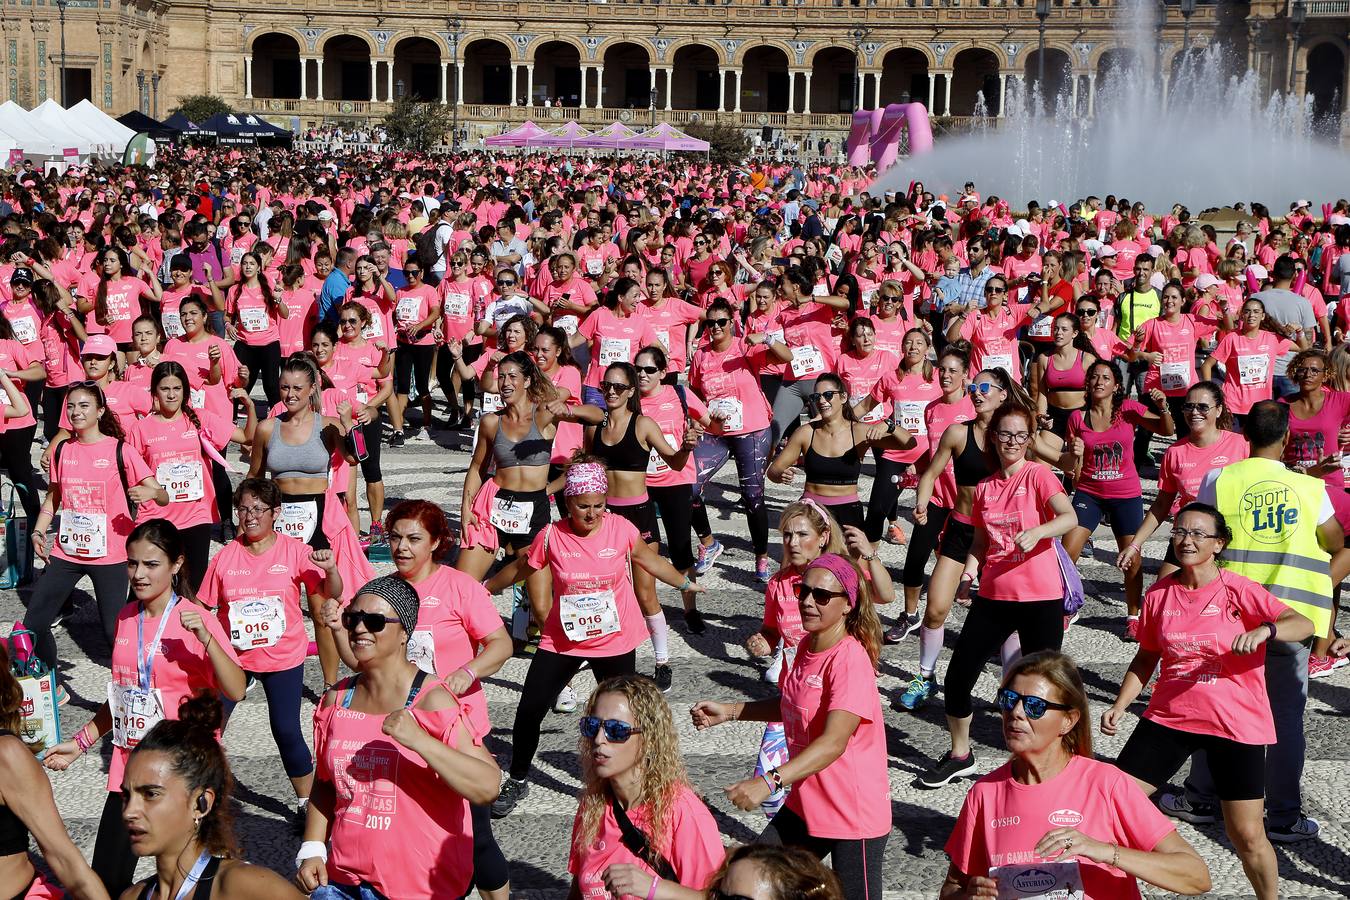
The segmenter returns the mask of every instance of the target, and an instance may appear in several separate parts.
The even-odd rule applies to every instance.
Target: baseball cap
[[[330,221],[335,217],[332,211],[328,209],[321,209],[317,215],[317,218],[322,221]]]
[[[1247,267],[1246,271],[1256,279],[1263,281],[1269,277],[1269,273],[1263,265],[1257,264],[1252,264]]]
[[[110,356],[116,353],[118,349],[117,344],[109,334],[95,334],[88,337],[81,351],[81,356]]]
[[[1202,292],[1219,285],[1223,283],[1221,279],[1214,275],[1209,273],[1203,273],[1197,277],[1194,285],[1197,291]]]
[[[25,283],[31,285],[35,282],[32,270],[26,267],[18,267],[13,270],[10,280],[10,284],[19,283]]]
[[[1291,206],[1291,211],[1300,208],[1307,208],[1311,206],[1311,200],[1301,199],[1294,202]]]
[[[1104,244],[1095,254],[1098,259],[1104,259],[1114,257],[1117,255],[1117,250],[1113,246]]]

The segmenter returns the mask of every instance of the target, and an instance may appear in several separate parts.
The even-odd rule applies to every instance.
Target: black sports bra
[[[961,453],[953,460],[955,483],[963,487],[973,487],[986,478],[990,476],[991,472],[984,452],[978,445],[973,435],[974,422],[965,423],[967,431],[965,446]]]
[[[592,453],[605,462],[610,471],[646,472],[650,458],[650,452],[643,448],[636,435],[636,429],[638,414],[632,412],[626,432],[617,444],[610,445],[604,441],[603,434],[605,426],[608,422],[607,412],[605,422],[596,427],[592,444]]]
[[[194,900],[208,900],[214,894],[215,878],[221,861],[221,857],[212,857],[202,871],[201,875],[194,889]],[[142,885],[142,890],[137,896],[138,900],[149,900],[155,885],[156,877],[151,875]],[[208,894],[198,896],[198,892],[202,887],[206,887]]]
[[[9,806],[0,806],[0,856],[5,856],[27,852],[29,844],[29,832],[27,828]],[[6,729],[0,729],[0,736],[9,736],[20,737],[13,732]]]
[[[817,432],[817,426],[809,426],[813,429],[811,439],[804,457],[804,470],[806,482],[819,485],[842,486],[856,486],[861,473],[862,463],[857,451],[855,438],[852,448],[835,457],[825,456],[814,450],[814,438]],[[850,423],[850,435],[852,439],[852,427]]]

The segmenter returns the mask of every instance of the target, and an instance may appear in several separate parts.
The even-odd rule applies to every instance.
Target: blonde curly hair
[[[644,676],[633,674],[609,678],[599,684],[586,702],[584,715],[592,716],[600,696],[610,693],[622,695],[627,701],[635,719],[631,724],[641,731],[629,739],[642,741],[640,793],[633,801],[633,805],[644,804],[648,809],[646,834],[652,848],[663,855],[668,855],[673,836],[669,831],[669,817],[678,789],[689,785],[670,708],[662,692],[653,680]],[[578,751],[581,761],[583,786],[579,803],[581,825],[576,838],[576,847],[581,850],[595,841],[610,798],[607,782],[595,772],[592,759],[593,741],[583,736],[578,739]]]

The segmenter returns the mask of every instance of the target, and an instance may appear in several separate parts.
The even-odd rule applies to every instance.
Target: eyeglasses
[[[1183,412],[1197,412],[1203,414],[1207,414],[1216,407],[1206,403],[1188,403],[1182,403],[1181,408]]]
[[[609,393],[622,394],[632,389],[632,385],[619,383],[609,382],[601,382],[600,387],[602,393]]]
[[[984,294],[1007,294],[1007,287],[986,286],[984,290]]]
[[[1090,316],[1096,316],[1100,310],[1097,309],[1080,309],[1076,312],[1079,317]]]
[[[810,586],[803,582],[797,585],[796,592],[799,600],[812,599],[818,606],[830,603],[834,598],[847,596],[845,592],[830,591],[824,588]]]
[[[1324,374],[1325,370],[1319,367],[1315,368],[1300,366],[1289,371],[1296,377],[1301,377],[1309,375],[1319,375]]]
[[[245,506],[236,506],[236,511],[241,519],[260,519],[270,513],[274,512],[273,508],[261,505]]]
[[[611,743],[626,743],[633,735],[642,733],[642,729],[622,720],[608,719],[602,720],[595,716],[584,716],[579,719],[578,726],[580,734],[588,740],[594,740],[603,727],[606,740]]]
[[[693,242],[695,246],[707,246],[708,242],[704,240],[697,240]]]
[[[1201,531],[1197,529],[1187,529],[1173,528],[1170,536],[1173,541],[1182,541],[1189,537],[1196,540],[1204,538],[1213,539],[1218,539],[1221,535],[1212,534]]]
[[[729,318],[719,318],[717,319],[707,319],[706,322],[707,326],[711,328],[724,328],[728,327],[732,320]]]
[[[358,318],[347,318],[340,318],[339,323],[344,326],[350,326],[355,327],[361,325],[361,320]]]
[[[354,632],[359,625],[364,625],[367,631],[372,634],[377,634],[383,631],[387,624],[399,623],[400,619],[396,617],[387,617],[377,613],[346,610],[341,615],[341,621],[344,628],[349,632]]]
[[[987,382],[980,382],[968,385],[967,390],[971,395],[978,394],[988,395],[993,390],[1004,390],[1000,385]]]
[[[499,286],[512,286],[516,284],[516,281],[512,280],[504,280],[498,279],[495,283]]]
[[[661,371],[660,367],[652,366],[634,366],[635,370],[641,374],[654,375]]]
[[[878,303],[896,303],[900,302],[900,297],[893,295],[881,294],[878,299]]]
[[[420,270],[412,269],[405,269],[404,272],[406,277],[411,278],[418,277],[422,274]]]
[[[1009,688],[1000,689],[996,699],[1000,709],[1005,713],[1012,713],[1020,701],[1028,719],[1036,720],[1042,718],[1048,709],[1067,711],[1073,709],[1070,705],[1053,702],[1037,696],[1021,694]]]
[[[449,263],[451,268],[464,268],[467,264],[463,262],[453,262]]]
[[[818,392],[810,394],[808,398],[812,404],[818,405],[822,401],[829,402],[833,402],[835,397],[844,392],[837,390],[825,390],[827,391]]]
[[[994,433],[996,440],[1002,443],[1022,445],[1028,442],[1031,436],[1030,432],[1015,432],[1003,430],[999,430]]]

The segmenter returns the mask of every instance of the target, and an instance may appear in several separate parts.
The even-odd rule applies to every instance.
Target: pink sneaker
[[[1138,643],[1138,636],[1139,616],[1133,615],[1127,617],[1124,639],[1127,642]]]
[[[1318,656],[1312,655],[1309,660],[1309,678],[1320,678],[1329,676],[1337,669],[1350,665],[1350,658],[1340,657]]]

